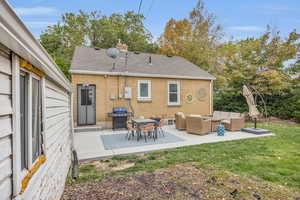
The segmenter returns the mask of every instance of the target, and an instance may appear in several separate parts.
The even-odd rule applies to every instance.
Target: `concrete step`
[[[76,133],[79,132],[92,132],[99,131],[103,130],[103,127],[98,125],[94,126],[79,126],[74,128],[74,132]]]

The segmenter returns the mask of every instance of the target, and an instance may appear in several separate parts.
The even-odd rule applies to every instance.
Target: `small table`
[[[215,132],[217,127],[220,125],[221,125],[221,120],[219,119],[211,119],[211,131],[214,132]]]
[[[134,119],[132,120],[133,124],[136,124],[137,130],[138,131],[137,140],[138,140],[142,137],[141,132],[140,126],[141,127],[143,125],[151,123],[155,124],[155,131],[156,133],[154,137],[155,137],[156,140],[157,136],[157,128],[158,122],[156,120],[152,119]]]

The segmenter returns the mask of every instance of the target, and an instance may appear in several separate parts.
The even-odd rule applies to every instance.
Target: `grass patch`
[[[183,163],[192,162],[201,167],[208,166],[225,169],[238,174],[283,185],[300,188],[300,125],[294,125],[271,123],[263,123],[258,126],[264,128],[271,130],[276,136],[227,142],[212,143],[188,147],[183,147],[175,149],[157,152],[148,153],[141,157],[136,155],[120,156],[115,156],[111,158],[112,162],[116,161],[129,162],[134,162],[135,166],[113,173],[114,175],[127,174],[142,171],[152,171],[159,168],[169,167],[176,164]],[[94,172],[98,170],[88,165],[80,168],[80,177],[87,175],[92,178],[97,177]],[[106,177],[100,171],[100,177]],[[91,173],[87,173],[90,169]]]

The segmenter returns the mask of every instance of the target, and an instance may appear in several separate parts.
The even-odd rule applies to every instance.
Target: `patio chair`
[[[237,131],[243,129],[245,125],[245,119],[243,114],[242,113],[230,112],[214,111],[213,115],[213,119],[217,119],[221,120],[221,122],[224,126],[226,130],[233,131]]]
[[[156,137],[154,136],[155,132],[155,124],[151,123],[148,124],[144,125],[140,127],[140,129],[144,136],[145,140],[146,143],[147,141],[147,137],[153,137],[154,141]]]
[[[244,117],[239,117],[233,118],[232,116],[232,118],[224,120],[222,120],[222,124],[223,124],[226,130],[233,131],[238,131],[245,127],[245,121]]]
[[[157,129],[158,134],[160,134],[164,137],[165,136],[163,128],[164,124],[165,126],[165,121],[162,119],[161,119],[158,124]]]
[[[202,118],[202,116],[200,115],[190,115],[186,117],[186,129],[188,133],[203,135],[207,134],[211,132],[211,120],[206,118]]]
[[[184,114],[185,113],[179,112],[175,114],[175,121],[176,121],[175,125],[176,129],[181,130],[185,130],[186,128],[186,118]]]
[[[135,126],[134,126],[132,122],[127,122],[127,131],[128,131],[126,135],[126,137],[129,141],[131,138],[134,138],[134,136],[137,130]]]

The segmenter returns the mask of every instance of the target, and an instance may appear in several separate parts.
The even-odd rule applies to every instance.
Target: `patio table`
[[[138,142],[139,140],[142,136],[141,132],[141,128],[139,128],[143,125],[145,125],[151,123],[155,124],[155,132],[154,139],[157,139],[157,128],[158,124],[157,120],[151,119],[134,119],[132,120],[133,124],[136,124],[137,130],[138,131],[137,138]]]

